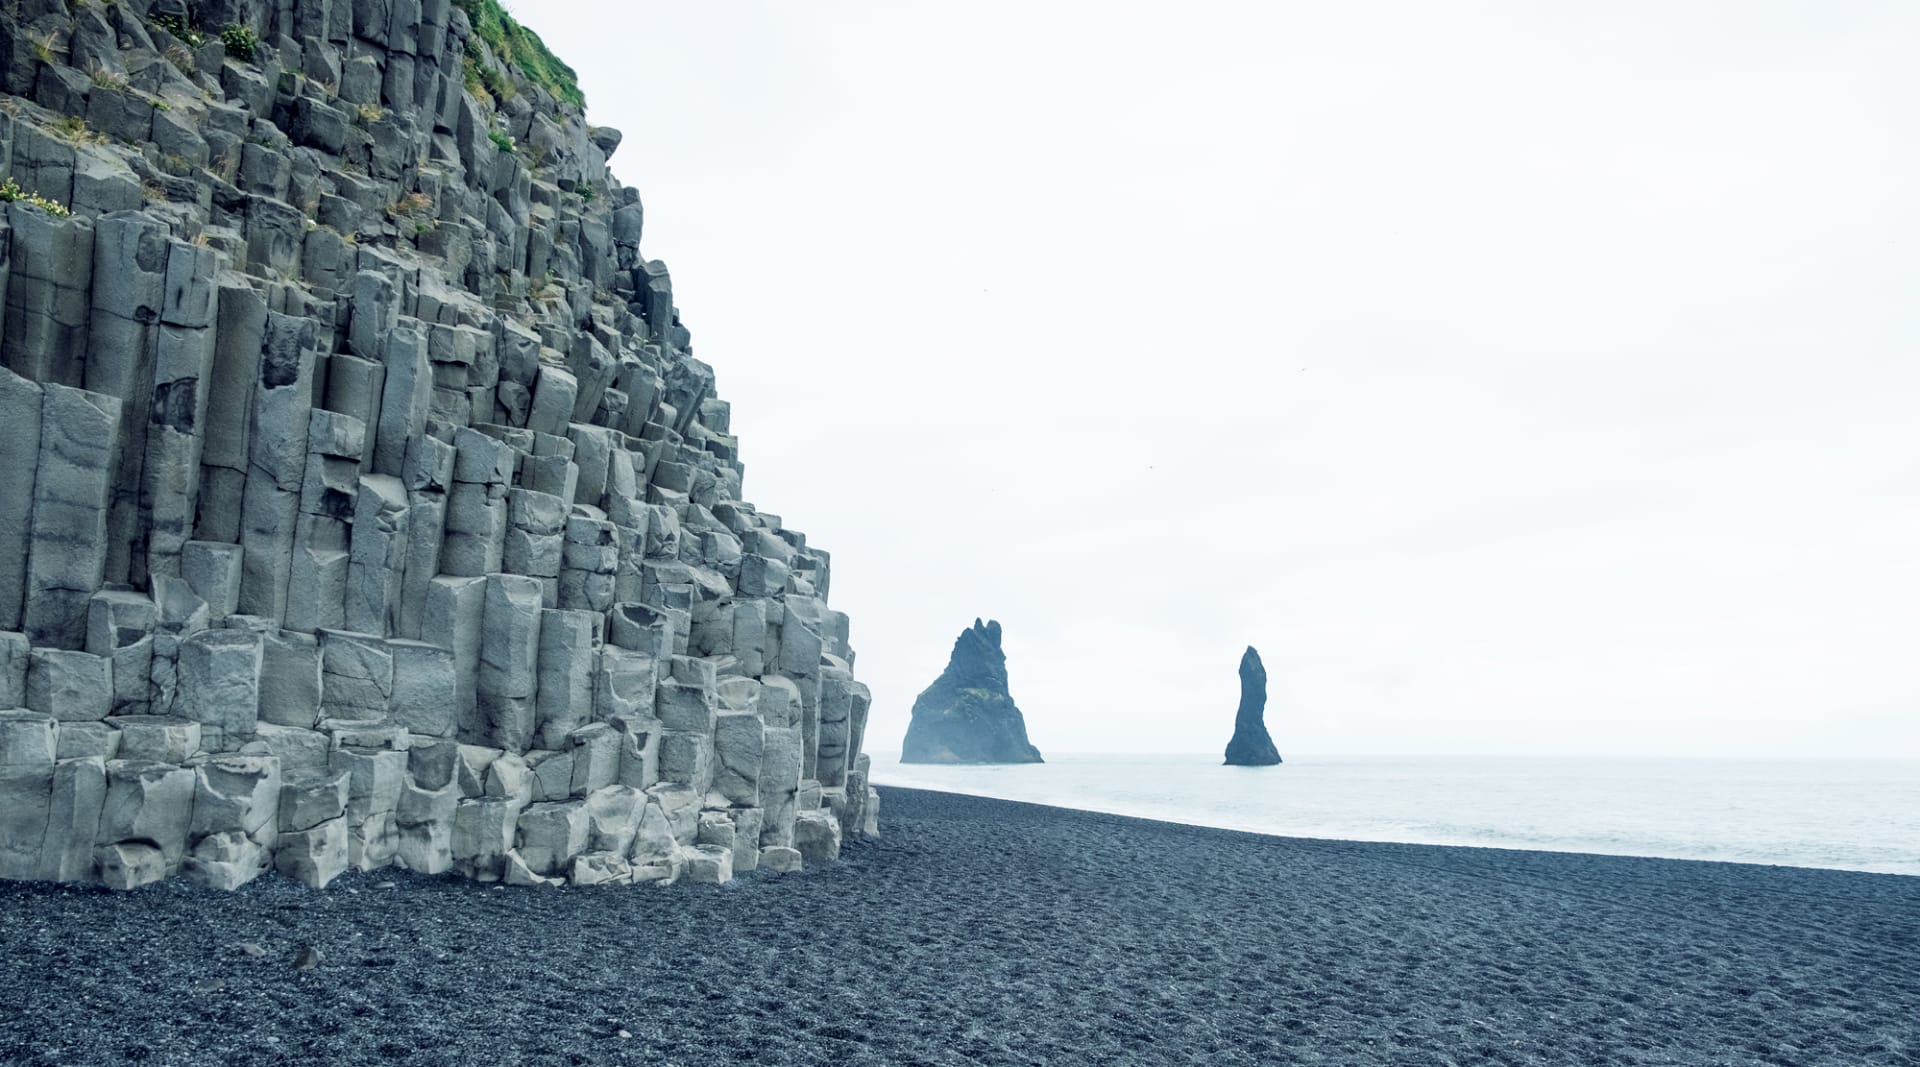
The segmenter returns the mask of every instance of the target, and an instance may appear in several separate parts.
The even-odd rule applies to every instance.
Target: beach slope
[[[849,845],[840,864],[785,877],[755,874],[718,888],[512,890],[386,871],[347,877],[325,892],[265,878],[229,895],[171,882],[129,893],[0,882],[0,1062],[12,1064],[221,1063],[814,1064],[1916,1064],[1920,1053],[1920,878],[1667,860],[1276,838],[929,792],[887,789],[884,839]],[[306,944],[320,951],[311,970],[293,965]]]

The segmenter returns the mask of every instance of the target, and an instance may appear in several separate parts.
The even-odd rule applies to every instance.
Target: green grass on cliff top
[[[504,62],[510,63],[535,84],[544,88],[561,100],[584,109],[584,96],[578,85],[576,72],[551,52],[536,34],[516,21],[497,0],[455,0],[456,5],[468,14],[476,34]]]

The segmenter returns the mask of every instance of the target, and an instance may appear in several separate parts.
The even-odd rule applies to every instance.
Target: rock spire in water
[[[1264,710],[1266,699],[1266,673],[1256,648],[1248,646],[1239,666],[1242,694],[1235,722],[1235,731],[1225,751],[1225,764],[1240,766],[1267,766],[1283,762],[1264,723]]]
[[[902,762],[962,764],[1043,763],[1040,752],[1028,741],[1023,716],[1009,693],[1005,654],[1002,648],[1000,623],[976,621],[957,638],[949,663],[942,675],[916,699],[903,748]]]

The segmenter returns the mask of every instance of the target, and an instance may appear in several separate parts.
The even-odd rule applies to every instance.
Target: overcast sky
[[[1903,2],[1551,3],[680,2],[522,1],[519,13],[579,70],[594,121],[626,132],[613,168],[646,202],[645,254],[668,262],[697,355],[713,365],[741,436],[748,498],[834,553],[832,605],[852,614],[857,673],[875,693],[869,750],[896,757],[911,705],[975,615],[1002,620],[1014,695],[1042,752],[1220,750],[1231,732],[1242,648],[1258,645],[1273,681],[1267,719],[1282,753],[1920,754],[1920,64],[1920,5]]]

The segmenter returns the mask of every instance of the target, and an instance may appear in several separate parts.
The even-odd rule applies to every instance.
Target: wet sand
[[[0,1063],[15,1064],[1411,1064],[1920,1064],[1920,878],[1670,860],[1277,838],[929,792],[883,788],[883,840],[849,845],[840,864],[786,877],[754,873],[724,887],[525,890],[384,871],[351,875],[316,893],[268,876],[231,895],[170,883],[130,892],[0,882]],[[310,971],[293,964],[308,943],[322,956]]]

